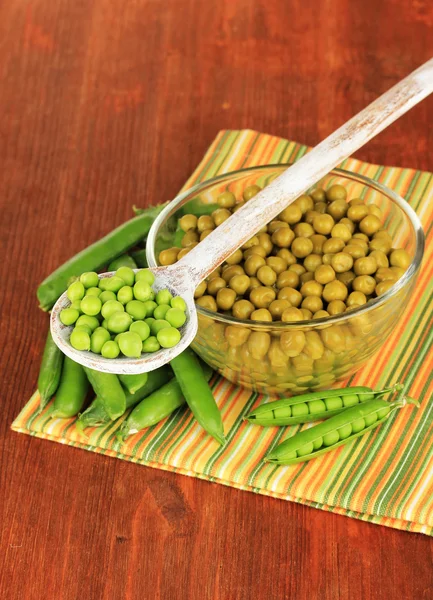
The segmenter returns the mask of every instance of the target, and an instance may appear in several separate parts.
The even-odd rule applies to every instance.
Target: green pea
[[[366,402],[371,400],[374,399],[375,395],[374,393],[368,392],[369,393],[364,393],[360,394],[360,398],[362,402]]]
[[[352,394],[348,395],[342,396],[342,399],[344,407],[350,407],[355,405],[359,403],[359,397],[355,394]]]
[[[107,320],[108,330],[114,333],[122,333],[127,331],[132,323],[132,319],[130,315],[124,312],[116,312],[111,315]]]
[[[338,429],[337,432],[338,430],[339,439],[342,440],[348,438],[352,433],[352,425],[350,424],[346,424]]]
[[[155,320],[150,324],[150,328],[151,334],[156,336],[158,332],[162,329],[171,327],[169,323],[165,320]]]
[[[82,315],[77,319],[76,324],[76,326],[87,325],[91,330],[92,331],[96,329],[99,325],[99,321],[98,320],[95,316],[86,315]]]
[[[323,438],[321,437],[317,438],[313,441],[313,446],[314,450],[317,450],[323,446]]]
[[[160,349],[160,345],[156,337],[154,336],[150,336],[143,342],[142,347],[142,351],[146,353],[156,352]]]
[[[308,406],[310,414],[317,414],[326,412],[326,406],[323,400],[313,400],[309,402],[308,401]]]
[[[115,293],[111,291],[105,290],[106,291],[102,291],[99,297],[102,303],[103,304],[104,304],[109,301],[116,301],[116,295]]]
[[[125,308],[127,313],[135,320],[143,320],[146,315],[146,309],[143,302],[137,300],[133,300],[128,302]]]
[[[300,447],[297,451],[297,456],[302,457],[300,456],[305,456],[310,454],[314,451],[314,447],[312,441],[311,443],[305,444],[306,445]]]
[[[136,281],[143,281],[149,284],[149,286],[152,286],[155,280],[155,277],[153,273],[148,269],[143,269],[136,272]]]
[[[120,352],[120,350],[118,344],[114,341],[106,341],[102,347],[101,351],[101,355],[106,358],[113,359],[117,358]]]
[[[119,333],[113,337],[111,338],[118,344],[120,334],[121,335],[123,334]]]
[[[150,328],[145,322],[141,320],[138,320],[133,322],[130,326],[129,330],[134,332],[138,334],[143,342],[145,340],[150,336]]]
[[[172,297],[172,295],[168,289],[165,289],[158,291],[156,295],[156,302],[158,305],[165,304],[170,304]]]
[[[85,296],[81,301],[81,306],[80,304],[81,309],[84,314],[90,316],[95,316],[99,314],[101,310],[102,305],[101,301],[98,297],[94,296]]]
[[[332,398],[327,398],[324,400],[327,410],[337,410],[342,408],[343,406],[343,402],[341,398],[339,397],[330,397]]]
[[[91,336],[93,331],[88,325],[84,324],[77,326],[75,326],[74,330],[86,332],[89,336]]]
[[[143,302],[151,300],[152,294],[152,289],[147,282],[143,280],[138,280],[135,284],[133,288],[134,297],[138,300]]]
[[[165,318],[166,314],[170,309],[170,306],[167,304],[161,304],[156,307],[154,311],[153,315],[156,320]]]
[[[81,300],[74,300],[69,307],[70,308],[77,310],[78,310],[79,314],[81,314],[81,310],[80,306],[81,304]]]
[[[133,286],[135,281],[135,275],[134,271],[130,268],[126,266],[123,266],[116,270],[115,276],[116,276],[122,279],[127,286]]]
[[[119,335],[118,342],[119,347],[122,353],[126,356],[132,358],[138,358],[141,356],[142,348],[142,341],[138,333],[129,331]]]
[[[381,419],[385,417],[390,411],[390,407],[385,407],[381,409],[377,412],[378,419]]]
[[[339,435],[337,430],[328,433],[323,436],[323,445],[326,446],[331,446],[335,444],[339,441]]]
[[[169,328],[164,328],[158,331],[157,335],[157,339],[160,345],[164,348],[170,348],[176,346],[179,342],[181,338],[181,335],[178,329],[171,327],[167,327]]]
[[[146,317],[152,317],[154,313],[154,311],[157,307],[158,306],[155,301],[149,300],[145,302],[144,303],[146,310]]]
[[[88,296],[94,296],[99,297],[101,293],[102,293],[100,288],[98,287],[91,287],[87,289],[86,290],[85,297]]]
[[[104,319],[108,319],[112,314],[119,312],[124,312],[124,308],[123,304],[116,300],[108,300],[102,307],[101,309],[101,313],[104,318]]]
[[[74,349],[82,351],[86,351],[90,350],[90,338],[89,334],[82,330],[78,328],[74,328],[71,334],[70,339],[70,343]]]
[[[103,321],[101,323],[101,327],[102,327],[108,330],[108,324],[107,319],[103,319]]]
[[[99,283],[99,278],[97,273],[95,272],[85,272],[81,274],[79,279],[85,288],[88,288],[97,287]]]
[[[91,343],[90,347],[91,351],[97,354],[100,354],[103,346],[106,342],[110,340],[110,334],[106,329],[102,327],[96,328],[91,337],[90,343]]]
[[[145,318],[144,321],[149,327],[151,330],[151,326],[153,322],[154,323],[156,319],[155,319],[152,317],[147,317],[149,318]]]
[[[111,277],[101,278],[99,281],[99,286],[101,290],[106,291],[111,291],[117,293],[125,284],[124,280],[116,276]]]
[[[297,457],[298,456],[296,451],[292,451],[292,452],[287,453],[288,460],[296,459]]]
[[[290,418],[292,415],[292,410],[290,406],[286,406],[288,407],[283,407],[274,409],[273,413],[274,413],[275,418]]]
[[[119,291],[117,294],[117,300],[123,304],[124,305],[128,303],[133,300],[134,296],[132,287],[128,286],[123,286]]]
[[[297,417],[307,415],[309,411],[308,410],[308,405],[305,403],[298,403],[300,404],[295,404],[291,407],[292,411],[292,417]]]
[[[376,412],[372,412],[371,414],[365,416],[364,418],[365,422],[365,426],[368,427],[370,426],[377,421],[378,417]]]
[[[187,307],[185,300],[181,297],[180,296],[176,296],[171,299],[170,304],[172,308],[177,308],[185,312]]]
[[[166,313],[164,318],[174,327],[179,328],[183,326],[186,320],[186,315],[184,311],[179,308],[171,308]]]
[[[353,434],[358,433],[364,429],[365,429],[366,426],[365,421],[363,418],[359,418],[352,422],[352,432],[355,433]]]
[[[70,326],[76,322],[80,315],[79,311],[73,308],[68,307],[70,308],[63,309],[60,313],[59,317],[61,322],[66,326]]]
[[[75,281],[75,282],[71,284],[68,288],[67,292],[67,296],[71,302],[75,301],[76,300],[80,300],[84,297],[85,293],[85,289],[83,284],[79,281]]]

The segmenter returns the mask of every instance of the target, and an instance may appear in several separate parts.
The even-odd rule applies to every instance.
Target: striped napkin
[[[421,219],[428,239],[423,267],[407,311],[381,352],[348,381],[352,385],[367,385],[379,389],[400,380],[408,383],[408,394],[421,399],[421,408],[399,411],[384,425],[348,445],[308,463],[284,467],[279,467],[261,461],[267,449],[278,437],[283,439],[293,434],[296,428],[262,428],[245,423],[242,417],[265,399],[261,396],[238,387],[215,375],[210,382],[222,414],[229,444],[223,449],[193,421],[190,410],[180,409],[158,425],[133,436],[122,446],[116,441],[115,433],[119,423],[90,430],[86,439],[77,431],[74,420],[51,420],[46,410],[38,415],[39,399],[36,392],[11,426],[16,431],[145,465],[311,506],[355,518],[408,531],[433,535],[433,366],[431,344],[433,333],[431,326],[432,309],[433,267],[432,215],[433,211],[433,174],[416,170],[374,165],[350,158],[341,165],[345,168],[363,174],[388,186],[408,200]],[[220,132],[184,188],[219,174],[251,166],[297,160],[307,151],[307,147],[294,142],[249,130]]]

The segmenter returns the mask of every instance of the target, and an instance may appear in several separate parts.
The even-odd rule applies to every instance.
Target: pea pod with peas
[[[285,426],[327,419],[342,412],[346,409],[369,401],[373,399],[402,389],[402,384],[397,384],[391,387],[376,391],[367,386],[357,386],[336,390],[320,391],[287,398],[264,404],[258,407],[244,418],[254,424],[264,426]]]
[[[392,413],[408,404],[419,405],[417,401],[408,397],[390,402],[377,398],[371,400],[349,408],[317,425],[299,432],[285,441],[274,449],[264,458],[265,462],[281,465],[290,465],[311,460],[352,441],[384,423]]]

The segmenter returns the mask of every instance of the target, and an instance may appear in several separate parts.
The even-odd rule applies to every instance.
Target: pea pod
[[[134,394],[138,390],[145,385],[148,379],[148,373],[142,373],[138,374],[128,375],[119,374],[118,377],[122,385],[127,389],[129,393]]]
[[[186,403],[182,391],[178,382],[174,379],[149,395],[143,400],[133,409],[128,417],[123,423],[117,435],[118,439],[122,441],[128,436],[136,433],[141,430],[156,424],[168,416],[178,408]],[[213,371],[207,364],[200,361],[204,375],[207,382],[211,378]]]
[[[53,340],[49,330],[47,337],[38,378],[38,388],[40,396],[40,408],[43,409],[55,393],[58,387],[60,381],[64,356],[63,354]]]
[[[107,271],[115,271],[123,266],[129,267],[133,269],[137,269],[137,264],[131,256],[127,254],[123,254],[112,261],[107,267]]]
[[[161,205],[146,209],[138,216],[128,221],[115,229],[107,235],[78,253],[48,276],[38,287],[37,294],[41,309],[47,311],[53,306],[59,297],[66,289],[71,278],[87,271],[96,271],[133,246],[148,233],[153,222],[165,205]]]
[[[225,443],[224,431],[221,416],[219,410],[200,365],[199,360],[191,349],[188,349],[173,359],[170,364],[174,372],[183,394],[190,408],[199,424],[222,445]]]
[[[402,389],[402,384],[397,384],[391,387],[376,391],[366,386],[357,386],[340,389],[321,391],[304,394],[263,404],[255,409],[244,418],[252,423],[263,426],[283,426],[304,423],[326,419],[340,413],[348,408],[384,395]]]
[[[113,374],[100,372],[87,367],[83,367],[96,395],[100,396],[109,417],[113,420],[124,414],[126,408],[126,399],[124,391],[117,376]]]
[[[83,367],[68,357],[65,357],[64,360],[60,383],[55,397],[52,415],[53,418],[70,418],[76,416],[82,408],[86,397],[89,386]]]
[[[350,442],[382,424],[389,416],[393,412],[409,403],[418,405],[417,401],[405,396],[403,399],[390,402],[379,399],[374,399],[348,409],[337,415],[317,425],[296,434],[278,446],[265,457],[264,461],[282,465],[288,465],[308,461]]]
[[[145,384],[133,394],[128,392],[125,393],[125,401],[126,409],[133,407],[146,397],[170,380],[174,375],[169,366],[165,366],[148,373],[148,377]],[[76,425],[82,432],[87,427],[92,427],[105,425],[112,421],[105,408],[103,399],[98,395],[86,410],[78,418]]]

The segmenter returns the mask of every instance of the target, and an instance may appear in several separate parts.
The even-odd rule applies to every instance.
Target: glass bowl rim
[[[240,326],[247,326],[255,330],[284,329],[293,329],[338,324],[354,317],[358,317],[385,303],[394,296],[413,279],[420,267],[424,253],[425,237],[421,223],[417,215],[408,202],[390,188],[361,174],[339,168],[333,168],[325,177],[333,174],[352,179],[357,179],[361,182],[390,198],[407,216],[414,232],[416,245],[413,259],[407,270],[399,280],[385,293],[361,306],[340,314],[322,318],[290,322],[274,321],[276,322],[246,320],[214,312],[200,306],[195,303],[198,314],[229,325]],[[294,162],[260,165],[228,172],[206,180],[201,181],[178,195],[159,213],[152,226],[148,236],[146,247],[146,256],[150,269],[158,266],[154,251],[157,232],[166,219],[173,215],[185,199],[200,192],[203,188],[228,178],[244,173],[267,169],[280,169],[289,168]]]

